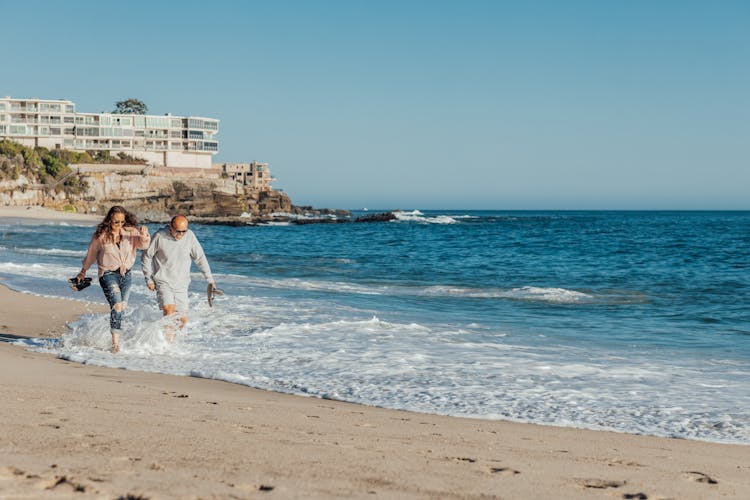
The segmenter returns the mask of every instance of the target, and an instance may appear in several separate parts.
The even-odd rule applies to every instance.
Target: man
[[[152,291],[156,290],[158,301],[164,316],[179,315],[179,330],[183,329],[188,319],[188,287],[190,283],[190,274],[191,260],[196,264],[211,287],[215,288],[215,283],[202,247],[193,232],[188,229],[188,220],[183,214],[173,217],[169,224],[154,234],[149,247],[142,255],[142,268],[148,288]],[[173,342],[176,332],[174,326],[168,324],[165,333],[166,341]]]

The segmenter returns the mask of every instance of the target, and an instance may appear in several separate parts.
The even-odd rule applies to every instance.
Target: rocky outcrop
[[[113,204],[122,205],[136,214],[141,221],[164,222],[176,214],[185,214],[196,222],[220,224],[242,225],[263,223],[271,220],[298,223],[349,221],[350,213],[345,210],[318,209],[308,206],[294,206],[288,194],[275,190],[260,190],[224,176],[218,168],[173,168],[157,167],[141,164],[60,164],[57,157],[50,159],[50,152],[41,160],[35,156],[39,152],[19,145],[5,144],[12,154],[0,155],[0,206],[41,206],[69,212],[104,214]],[[56,169],[53,175],[40,166],[44,161],[53,162]]]
[[[199,219],[239,218],[247,222],[277,212],[292,213],[294,208],[288,195],[280,191],[260,191],[248,188],[211,170],[200,172],[191,171],[182,175],[173,171],[165,171],[141,166],[97,165],[96,167],[86,166],[73,166],[85,187],[80,193],[72,194],[52,186],[36,185],[21,176],[17,180],[0,182],[0,205],[41,205],[53,208],[86,213],[104,213],[113,204],[122,205],[137,214],[140,219],[148,221],[166,221],[178,212]]]
[[[25,176],[21,175],[17,179],[11,180],[0,181],[0,205],[7,206],[28,206],[43,205],[46,198],[45,193],[40,190],[30,188],[31,182]]]
[[[392,212],[383,212],[385,213],[369,214],[365,216],[358,217],[354,222],[385,222],[397,219],[396,215]]]

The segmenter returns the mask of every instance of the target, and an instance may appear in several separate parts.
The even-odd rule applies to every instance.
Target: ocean
[[[80,363],[216,379],[270,390],[436,414],[537,423],[750,445],[750,212],[642,212],[414,211],[388,222],[237,227],[191,224],[207,255],[219,287],[226,291],[210,308],[206,302],[206,283],[195,267],[190,296],[192,310],[187,330],[171,345],[161,337],[162,319],[153,293],[147,290],[137,262],[120,354],[111,354],[107,314],[86,314],[62,338],[21,340],[26,347]],[[77,273],[94,227],[89,223],[38,223],[1,219],[0,224],[0,282],[16,290],[39,295],[105,303],[99,284],[74,293],[65,281]],[[148,225],[152,233],[162,225]]]

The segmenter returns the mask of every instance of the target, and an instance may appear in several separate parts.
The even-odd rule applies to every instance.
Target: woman
[[[137,250],[147,249],[150,243],[150,234],[145,226],[138,227],[137,218],[121,206],[112,206],[104,219],[97,227],[92,238],[80,272],[75,278],[80,282],[85,278],[87,270],[96,262],[98,269],[99,283],[111,308],[110,317],[110,326],[112,338],[112,353],[119,352],[119,338],[123,313],[126,306],[131,286],[131,269],[134,264]]]

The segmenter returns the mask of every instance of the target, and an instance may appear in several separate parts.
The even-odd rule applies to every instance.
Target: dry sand
[[[103,218],[105,214],[95,215],[97,214],[83,214],[66,212],[54,210],[38,206],[2,206],[0,209],[0,218],[14,218],[61,221],[90,222],[100,222]]]
[[[60,335],[66,323],[81,314],[106,314],[106,306],[16,293],[0,285],[0,341],[0,450],[0,499],[63,498],[397,498],[600,498],[673,499],[750,498],[750,447],[524,424],[435,416],[262,391],[223,382],[80,365],[10,345],[18,337]]]

